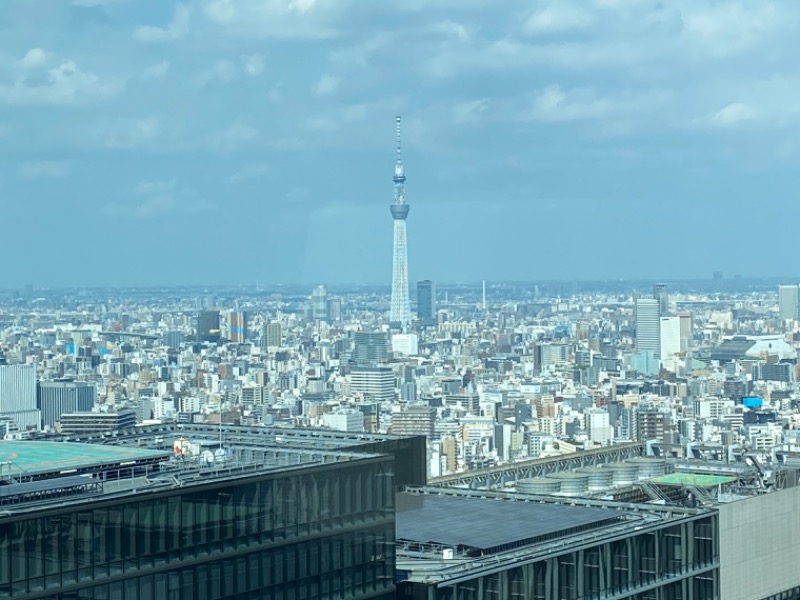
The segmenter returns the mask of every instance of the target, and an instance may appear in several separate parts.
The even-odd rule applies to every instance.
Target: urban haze
[[[0,8],[0,149],[0,200],[6,256],[0,268],[0,598],[76,600],[318,600],[800,600],[800,291],[791,236],[797,156],[797,79],[789,65],[797,53],[800,6],[787,2],[586,0],[358,2],[354,0],[47,0],[5,0]]]

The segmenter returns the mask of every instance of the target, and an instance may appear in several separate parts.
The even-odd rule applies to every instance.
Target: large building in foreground
[[[201,437],[175,439],[169,450],[50,441],[0,442],[0,463],[5,461],[0,489],[0,597],[32,599],[210,599],[335,598],[387,600],[395,597],[394,457],[390,454],[342,452],[263,445]],[[147,438],[151,446],[163,445],[163,435]]]
[[[394,225],[393,256],[393,269],[390,312],[390,321],[404,326],[410,324],[411,318],[407,257],[406,221],[410,208],[405,199],[404,185],[405,181],[404,168],[401,156],[400,127],[401,119],[398,115],[396,119],[397,133],[397,156],[393,180],[395,188],[395,201],[390,207]]]
[[[652,599],[713,600],[720,599],[718,517],[717,511],[584,500],[481,491],[447,490],[430,488],[397,495],[398,597],[416,600],[551,599],[602,599],[637,600]]]

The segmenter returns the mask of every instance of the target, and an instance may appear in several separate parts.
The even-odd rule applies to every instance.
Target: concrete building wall
[[[800,585],[800,569],[797,564],[800,550],[800,487],[796,487],[720,506],[720,559],[721,597],[725,600],[758,600]]]

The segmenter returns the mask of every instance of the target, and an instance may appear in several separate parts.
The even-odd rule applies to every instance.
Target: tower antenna
[[[394,225],[393,256],[393,269],[390,314],[390,321],[399,324],[403,329],[410,323],[411,317],[408,282],[406,221],[410,207],[405,201],[404,185],[406,178],[404,174],[404,168],[401,157],[401,118],[398,114],[396,118],[396,150],[397,156],[393,179],[395,191],[394,203],[390,207]]]

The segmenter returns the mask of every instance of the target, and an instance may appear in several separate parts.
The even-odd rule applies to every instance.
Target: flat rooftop
[[[168,459],[172,453],[162,451],[120,446],[104,446],[79,443],[23,440],[21,441],[0,441],[0,479],[7,477],[32,476],[106,468],[111,466],[145,462],[156,462]]]
[[[553,503],[545,503],[423,494],[401,493],[397,495],[397,540],[475,550],[481,553],[489,553],[549,540],[616,523],[622,519],[618,510]]]
[[[659,485],[684,487],[689,486],[705,488],[711,488],[736,481],[736,477],[683,472],[678,472],[661,476],[649,480],[649,482]]]

